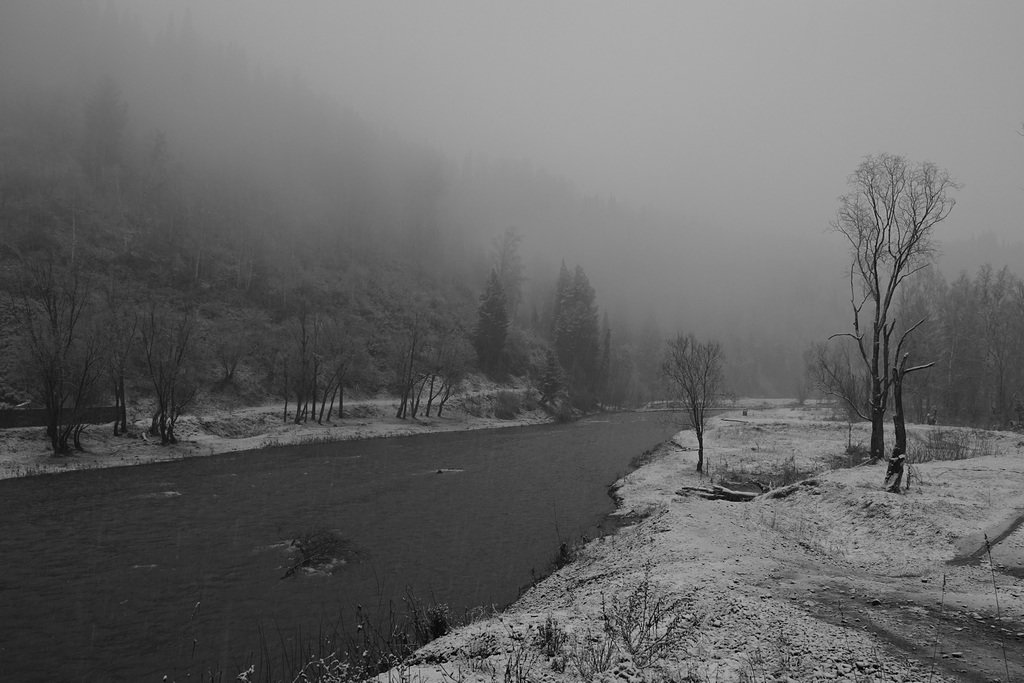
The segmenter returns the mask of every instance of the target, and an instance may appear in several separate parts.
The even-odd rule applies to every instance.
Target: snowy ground
[[[138,420],[133,425],[129,436],[113,437],[111,425],[91,426],[82,437],[86,452],[74,452],[66,456],[53,457],[42,427],[0,430],[0,479],[62,471],[143,464],[283,445],[314,443],[448,431],[502,427],[546,422],[550,419],[541,411],[525,412],[510,420],[487,417],[473,417],[456,404],[446,409],[443,416],[402,420],[394,417],[398,401],[388,398],[354,401],[346,404],[346,418],[318,424],[314,421],[299,425],[283,420],[283,404],[238,408],[206,409],[202,416],[183,415],[176,426],[177,444],[161,446],[158,439],[146,435],[148,420]]]
[[[578,560],[535,586],[504,614],[462,628],[422,649],[413,660],[380,677],[380,681],[440,682],[463,681],[829,681],[1024,680],[1024,583],[1021,572],[1024,526],[993,547],[994,573],[987,560],[949,564],[950,560],[983,547],[985,533],[993,541],[1024,513],[1024,435],[1006,432],[968,432],[942,427],[911,427],[909,452],[955,442],[976,458],[915,464],[910,491],[898,496],[882,491],[884,464],[826,471],[824,463],[843,456],[849,442],[867,444],[869,427],[828,420],[822,409],[770,407],[716,417],[708,433],[706,454],[712,474],[769,471],[792,458],[796,466],[822,471],[787,498],[730,503],[677,494],[682,485],[697,485],[693,433],[683,432],[620,483],[621,515],[642,519],[613,536],[593,541],[581,550]],[[662,601],[665,617],[651,616]]]
[[[884,465],[829,470],[851,444],[868,444],[868,426],[835,421],[824,407],[791,408],[777,402],[746,402],[713,420],[706,436],[706,468],[715,481],[752,478],[775,484],[784,468],[814,473],[813,482],[785,498],[732,504],[678,493],[680,488],[708,482],[695,473],[695,438],[684,431],[618,484],[619,514],[635,523],[579,549],[577,560],[534,587],[504,614],[466,626],[422,649],[413,659],[380,680],[437,683],[480,681],[853,681],[1024,680],[1024,527],[1011,528],[1024,514],[1024,434],[910,426],[910,454],[946,447],[973,458],[914,465],[910,490],[899,496],[882,491]],[[533,412],[512,421],[472,417],[459,409],[438,420],[395,420],[392,399],[353,404],[353,416],[327,426],[284,423],[280,405],[208,412],[207,418],[185,417],[179,425],[180,444],[167,448],[141,438],[142,423],[131,438],[110,436],[107,427],[87,433],[88,453],[53,459],[39,428],[0,432],[0,478],[71,469],[127,465],[277,445],[520,424],[546,420]],[[987,556],[950,563],[984,548],[985,535],[994,542],[991,567]]]

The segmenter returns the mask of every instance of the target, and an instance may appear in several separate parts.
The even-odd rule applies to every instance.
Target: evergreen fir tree
[[[496,375],[502,371],[502,364],[509,323],[506,298],[497,272],[493,269],[481,298],[478,313],[478,321],[473,340],[481,369],[489,375]]]
[[[549,348],[546,352],[544,369],[543,374],[540,379],[541,403],[546,404],[551,404],[563,389],[563,372],[556,355],[553,350]]]
[[[607,312],[605,312],[602,321],[602,331],[601,335],[602,341],[597,379],[597,395],[602,403],[607,403],[611,373],[611,331],[608,319]]]
[[[595,292],[582,268],[577,266],[571,278],[563,263],[556,293],[554,328],[554,345],[557,358],[568,375],[569,390],[574,399],[592,405],[599,382],[599,357],[600,349],[598,319],[598,312],[595,302]]]

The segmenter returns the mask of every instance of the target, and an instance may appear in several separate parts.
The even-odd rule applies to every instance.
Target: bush
[[[546,657],[551,658],[562,656],[564,646],[567,639],[567,634],[562,630],[557,621],[549,614],[543,624],[537,626],[537,634],[536,643]]]
[[[628,593],[616,596],[610,607],[604,606],[603,616],[608,629],[622,644],[625,650],[639,667],[644,667],[693,635],[701,621],[688,601],[681,598],[671,598],[652,582],[650,566],[644,568],[643,576]]]
[[[553,417],[558,423],[566,423],[574,421],[580,416],[566,400],[556,399],[545,407],[546,412]]]
[[[462,401],[462,407],[468,415],[479,418],[486,417],[487,415],[487,406],[485,401],[480,396],[465,396]]]
[[[929,431],[926,438],[921,442],[915,442],[908,445],[907,464],[916,464],[931,461],[951,461],[986,456],[992,453],[991,441],[989,436],[986,432],[978,430],[950,429],[937,429]]]
[[[843,454],[835,454],[828,457],[828,464],[831,469],[839,469],[856,467],[870,461],[870,452],[868,448],[861,443],[855,443],[849,442]]]
[[[507,420],[513,419],[522,411],[522,397],[519,393],[511,391],[504,390],[497,392],[494,401],[494,414],[496,418]]]
[[[451,631],[453,625],[449,607],[447,603],[435,602],[428,604],[415,596],[407,589],[405,598],[406,610],[412,633],[416,643],[421,646],[445,635]]]

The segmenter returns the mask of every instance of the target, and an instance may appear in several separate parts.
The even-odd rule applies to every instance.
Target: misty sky
[[[884,151],[939,163],[964,185],[952,218],[939,234],[942,239],[992,233],[1018,238],[1024,200],[1024,2],[825,2],[821,0],[756,2],[551,2],[303,0],[299,2],[241,0],[151,1],[156,21],[189,7],[196,27],[208,37],[241,43],[255,63],[290,70],[366,118],[440,149],[456,161],[468,153],[524,159],[573,181],[583,191],[677,212],[700,226],[816,235],[827,229],[848,176],[864,155]]]

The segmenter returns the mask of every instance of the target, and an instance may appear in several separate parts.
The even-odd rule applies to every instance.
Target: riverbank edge
[[[323,444],[366,439],[389,438],[446,432],[517,427],[554,423],[555,418],[541,410],[524,411],[509,419],[474,416],[462,410],[452,410],[442,417],[402,419],[391,416],[394,412],[391,399],[373,399],[351,403],[347,409],[352,416],[321,425],[315,421],[299,424],[283,419],[284,404],[208,410],[198,415],[182,415],[176,428],[179,438],[177,444],[161,444],[147,433],[148,420],[136,420],[130,426],[128,434],[114,437],[109,425],[96,426],[85,433],[86,450],[59,456],[53,456],[43,429],[39,427],[19,428],[0,431],[0,480],[90,469],[132,466],[287,446]]]
[[[995,577],[987,563],[952,563],[955,541],[1006,517],[979,500],[977,490],[992,491],[1002,511],[1019,508],[1020,493],[1004,501],[1009,486],[1006,466],[1017,464],[1024,444],[1016,433],[984,432],[992,447],[967,461],[933,461],[918,465],[914,490],[898,497],[881,490],[879,467],[856,467],[825,471],[811,488],[784,500],[749,503],[708,502],[678,493],[679,483],[701,479],[693,470],[697,442],[691,431],[683,430],[651,451],[649,457],[608,488],[618,516],[636,520],[580,547],[579,560],[558,568],[500,612],[458,628],[372,680],[378,683],[500,680],[502,672],[530,670],[551,682],[677,680],[718,681],[769,680],[990,680],[1005,667],[990,630],[1024,631],[1024,578],[1012,572],[999,572],[1002,615],[991,612]],[[681,659],[669,659],[648,670],[622,653],[608,653],[607,670],[591,677],[574,674],[565,648],[579,647],[583,657],[599,653],[590,646],[607,642],[605,612],[623,594],[655,586],[688,599],[705,621]],[[809,415],[781,415],[772,410],[749,418],[739,410],[724,412],[711,422],[716,438],[706,457],[761,458],[786,450],[804,464],[841,452],[849,437],[846,424]],[[844,546],[832,548],[833,538],[815,538],[820,515],[828,523],[836,505],[846,520]],[[922,516],[943,509],[938,534],[917,535]],[[804,444],[794,443],[788,429],[805,424],[819,434]],[[917,426],[916,439],[961,428]],[[854,425],[859,443],[868,437],[866,425]],[[872,521],[860,533],[849,533],[849,525]],[[971,677],[972,665],[990,674],[988,678]],[[932,631],[945,625],[940,649]],[[886,520],[907,517],[907,523],[895,528]],[[939,603],[948,604],[947,613],[933,613]]]

